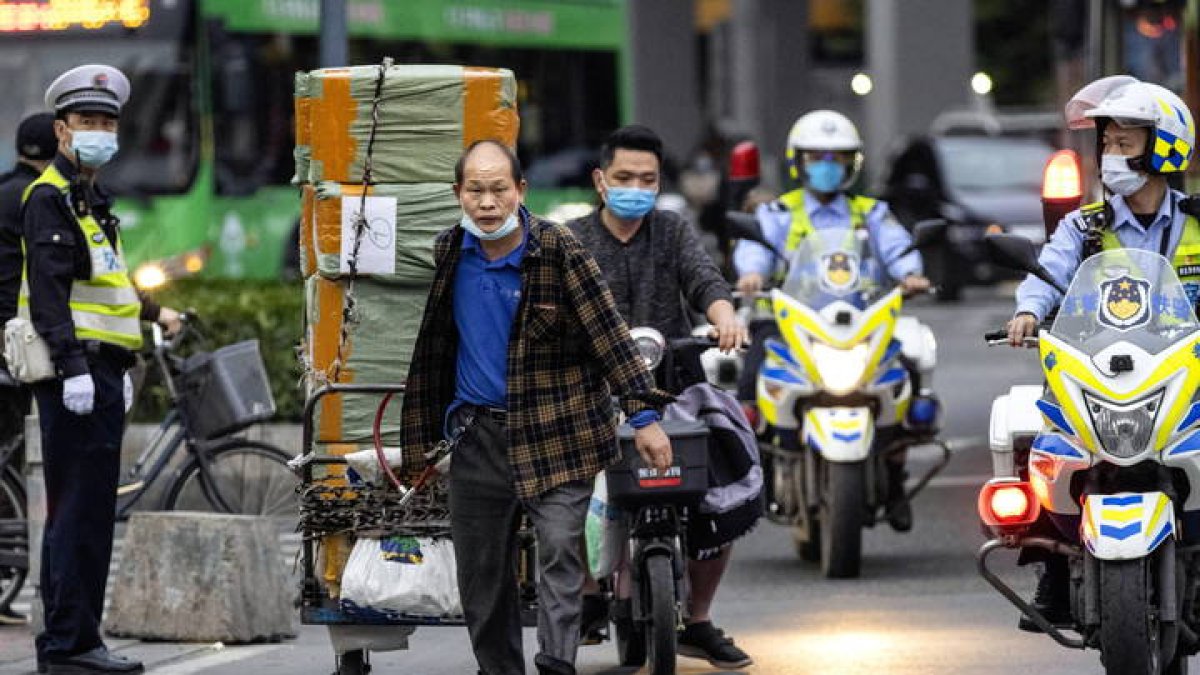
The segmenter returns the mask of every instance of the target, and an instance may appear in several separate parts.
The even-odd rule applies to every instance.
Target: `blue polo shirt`
[[[521,267],[528,235],[525,229],[525,237],[517,248],[497,261],[488,259],[478,239],[470,233],[464,233],[461,257],[454,282],[453,314],[460,338],[457,356],[456,397],[450,412],[467,403],[502,409],[506,408],[508,347],[512,328],[521,298]]]

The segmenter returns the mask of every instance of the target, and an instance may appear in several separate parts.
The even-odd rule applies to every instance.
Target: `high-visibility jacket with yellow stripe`
[[[1174,253],[1170,256],[1172,264],[1180,281],[1186,285],[1195,285],[1200,284],[1200,220],[1193,216],[1189,215],[1185,218],[1182,232]],[[1106,226],[1102,231],[1101,238],[1101,249],[1106,251],[1124,248],[1113,230]],[[1103,202],[1083,207],[1083,211],[1103,206]]]
[[[92,214],[81,217],[75,214],[74,219],[82,232],[87,246],[91,269],[89,279],[74,279],[69,299],[69,306],[77,339],[100,341],[135,351],[142,346],[140,319],[141,302],[129,275],[119,237],[112,243]],[[23,196],[23,204],[39,185],[52,185],[65,197],[69,193],[70,183],[52,164],[39,178],[29,185]],[[29,295],[27,279],[23,279],[19,304],[20,315],[29,318]]]

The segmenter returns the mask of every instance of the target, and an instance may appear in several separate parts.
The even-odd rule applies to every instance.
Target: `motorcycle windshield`
[[[790,258],[789,270],[781,291],[790,297],[818,311],[833,302],[843,302],[861,310],[866,308],[887,291],[877,283],[878,273],[877,262],[870,256],[866,230],[838,229],[823,229],[814,231],[804,238]]]
[[[1170,262],[1159,254],[1146,250],[1123,249],[1103,252],[1090,258],[1080,266],[1063,300],[1050,332],[1070,345],[1091,356],[1118,342],[1132,343],[1154,356],[1199,329],[1194,309]]]

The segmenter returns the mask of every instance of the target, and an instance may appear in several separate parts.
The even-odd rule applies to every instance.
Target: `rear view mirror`
[[[926,219],[916,223],[913,227],[911,243],[897,255],[895,259],[901,258],[918,249],[922,249],[945,242],[948,226],[948,222],[943,219]]]
[[[1060,284],[1051,277],[1049,273],[1038,261],[1038,254],[1035,245],[1028,239],[1022,236],[1010,234],[992,234],[985,237],[985,246],[989,260],[999,266],[1029,273],[1050,285],[1065,295],[1066,291]]]
[[[756,217],[752,214],[739,211],[725,211],[727,231],[732,238],[752,241],[761,245],[769,250],[778,258],[786,261],[786,257],[777,248],[767,241],[764,235]]]

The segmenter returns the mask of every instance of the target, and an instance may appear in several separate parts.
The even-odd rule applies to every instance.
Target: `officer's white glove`
[[[63,384],[63,405],[71,412],[77,415],[88,415],[93,411],[95,390],[94,383],[90,373],[81,374],[66,379]]]
[[[127,414],[131,409],[133,402],[134,393],[132,380],[127,370],[123,377],[123,388],[124,410]]]

